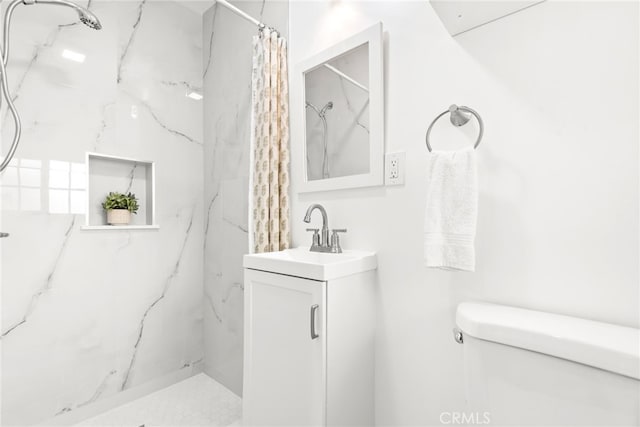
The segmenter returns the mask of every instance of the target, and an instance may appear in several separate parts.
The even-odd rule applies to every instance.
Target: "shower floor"
[[[215,381],[205,374],[201,373],[168,387],[113,409],[81,423],[76,426],[107,427],[105,426],[132,427],[144,426],[149,427],[181,427],[202,426],[210,427],[238,425],[241,417],[241,399],[223,386]]]

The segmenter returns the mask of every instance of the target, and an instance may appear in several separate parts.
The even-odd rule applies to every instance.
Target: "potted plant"
[[[138,199],[130,192],[126,194],[115,192],[110,192],[106,197],[102,205],[103,209],[107,212],[107,223],[111,225],[128,225],[131,219],[131,213],[136,214],[138,210]]]

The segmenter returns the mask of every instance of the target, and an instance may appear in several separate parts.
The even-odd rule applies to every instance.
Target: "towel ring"
[[[450,120],[452,124],[459,127],[464,125],[469,121],[471,116],[464,113],[469,113],[476,117],[479,124],[479,134],[474,146],[475,150],[479,145],[483,136],[484,128],[483,122],[479,114],[474,110],[465,106],[459,106],[452,104],[449,109],[439,114],[431,123],[428,128],[425,139],[427,148],[429,152],[432,152],[432,148],[430,144],[429,137],[434,124],[443,116],[448,113],[451,113]]]

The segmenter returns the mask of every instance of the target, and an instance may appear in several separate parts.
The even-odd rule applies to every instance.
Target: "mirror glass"
[[[382,24],[378,23],[341,41],[297,65],[301,80],[302,98],[293,118],[304,124],[303,140],[299,146],[301,154],[297,159],[302,163],[298,170],[302,171],[299,192],[308,192],[383,185],[384,145],[383,69],[382,58]]]
[[[311,181],[369,173],[369,138],[370,134],[369,117],[369,44],[365,43],[327,62],[305,74],[305,103],[307,180]]]

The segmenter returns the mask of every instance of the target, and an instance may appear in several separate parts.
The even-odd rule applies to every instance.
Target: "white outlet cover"
[[[385,185],[389,186],[394,185],[403,185],[405,178],[406,156],[406,152],[385,153]]]

